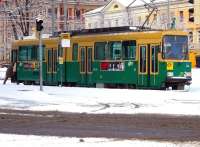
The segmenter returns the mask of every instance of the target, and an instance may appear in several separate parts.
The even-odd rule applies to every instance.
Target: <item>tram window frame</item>
[[[136,40],[125,40],[127,41],[123,41],[122,44],[122,54],[123,60],[136,60]],[[128,43],[128,46],[126,46],[123,44]]]
[[[78,43],[73,43],[72,54],[72,59],[73,61],[77,61],[78,59],[78,47],[79,49]]]
[[[112,41],[108,42],[108,54],[109,52],[108,57],[110,60],[121,60],[122,58],[122,41]],[[114,47],[114,43],[119,43],[121,47],[119,48],[115,47],[114,49],[113,45]]]
[[[97,60],[105,60],[106,58],[106,54],[107,42],[95,42],[94,47],[94,59]],[[102,44],[103,44],[103,46],[98,46]],[[102,48],[97,48],[97,47],[101,47]]]

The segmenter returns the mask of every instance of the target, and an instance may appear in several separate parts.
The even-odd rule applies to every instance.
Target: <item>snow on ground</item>
[[[170,90],[166,91],[154,90],[143,90],[121,89],[112,89],[90,88],[68,87],[53,87],[48,86],[44,87],[44,92],[39,92],[39,86],[27,86],[22,84],[18,85],[9,83],[5,85],[1,85],[3,81],[0,81],[0,108],[20,109],[31,110],[49,111],[49,110],[70,112],[87,113],[123,113],[127,114],[144,113],[174,114],[175,115],[200,115],[200,69],[193,69],[193,82],[191,86],[189,91],[174,91]]]
[[[110,139],[102,138],[82,138],[84,139],[76,138],[56,137],[50,137],[26,135],[22,135],[0,134],[0,145],[3,147],[27,147],[25,146],[32,147],[46,147],[44,146],[52,147],[56,146],[57,147],[64,147],[68,146],[79,147],[103,147],[101,146],[108,147],[113,147],[111,146],[119,147],[123,146],[130,147],[180,147],[199,147],[200,143],[198,142],[161,142],[149,141],[129,140]]]

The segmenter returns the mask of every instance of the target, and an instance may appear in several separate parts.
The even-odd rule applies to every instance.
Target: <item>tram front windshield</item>
[[[175,36],[169,35],[171,36],[164,36],[163,41],[163,57],[164,59],[179,60],[188,60],[189,56],[188,55],[188,37],[186,36]]]

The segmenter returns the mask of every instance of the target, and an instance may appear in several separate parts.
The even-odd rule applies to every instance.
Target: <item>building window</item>
[[[200,29],[198,32],[198,41],[200,44]]]
[[[193,32],[189,32],[189,43],[193,43]]]
[[[184,20],[184,14],[182,10],[181,12],[180,10],[179,15],[180,22],[183,22]]]
[[[145,16],[146,21],[147,19],[146,24],[149,25],[149,16],[147,16],[149,15]]]
[[[79,21],[81,13],[80,9],[76,8],[74,11],[75,11],[74,14],[76,15],[76,19],[78,19]]]
[[[62,7],[60,7],[60,15],[64,15],[64,8]]]
[[[194,22],[194,8],[190,8],[189,11],[189,22]]]
[[[111,27],[111,21],[109,19],[108,23],[108,27]]]
[[[52,9],[48,9],[48,16],[52,16]]]
[[[118,5],[114,5],[115,10],[116,9],[120,7]]]
[[[72,8],[68,8],[68,12],[67,15],[68,13],[68,18],[69,20],[73,19],[73,13],[71,12],[73,12]]]
[[[98,22],[95,22],[94,27],[97,28],[98,28]]]
[[[88,29],[91,29],[92,26],[91,23],[88,23]]]
[[[139,15],[138,20],[139,25],[140,25],[142,20],[141,15],[140,17]]]
[[[119,24],[118,19],[116,19],[115,22],[115,23],[116,28]]]
[[[154,14],[153,19],[156,23],[157,21],[157,14]]]

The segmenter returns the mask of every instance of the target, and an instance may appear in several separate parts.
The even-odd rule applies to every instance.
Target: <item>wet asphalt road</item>
[[[178,141],[200,141],[200,116],[173,116],[167,115],[145,114],[123,115],[125,114],[85,114],[73,113],[51,112],[26,111],[12,110],[0,109],[0,133],[22,134],[25,135],[44,135],[51,136],[74,137],[104,137],[109,138],[132,139],[142,139],[155,140]]]

